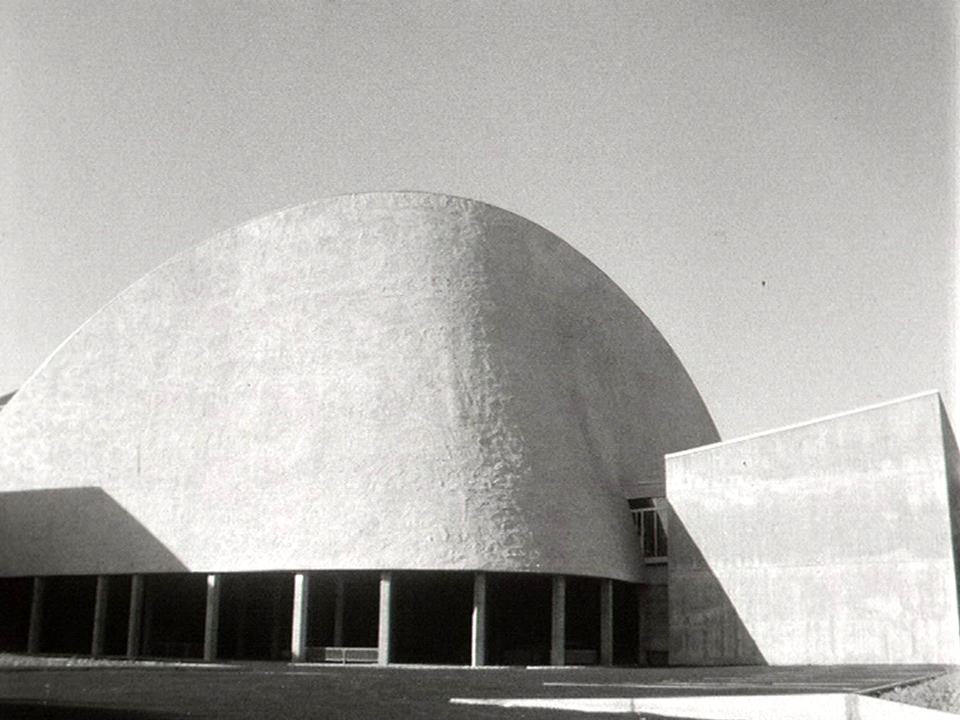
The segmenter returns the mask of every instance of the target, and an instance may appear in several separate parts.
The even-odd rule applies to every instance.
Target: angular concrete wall
[[[667,496],[671,504],[670,609],[671,663],[679,664],[960,663],[960,629],[953,536],[956,532],[956,447],[935,392],[800,426],[667,456]]]
[[[560,239],[531,222],[482,203],[430,194],[394,193],[342,197],[292,209],[249,223],[173,259],[134,285],[90,320],[27,382],[0,415],[0,507],[4,492],[99,487],[112,514],[137,532],[136,544],[118,533],[112,546],[82,547],[83,536],[44,561],[29,553],[7,553],[0,574],[50,574],[100,557],[92,572],[217,571],[300,569],[412,569],[499,570],[592,575],[636,581],[641,565],[624,495],[639,483],[663,482],[662,453],[717,440],[716,431],[688,375],[650,321],[604,274]],[[10,527],[0,527],[0,545],[22,543]],[[37,517],[31,528],[56,520]]]

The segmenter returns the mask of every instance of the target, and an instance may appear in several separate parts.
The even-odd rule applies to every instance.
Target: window
[[[641,550],[645,558],[665,558],[667,554],[667,535],[662,516],[665,509],[663,499],[644,498],[629,501],[633,519],[641,544]]]

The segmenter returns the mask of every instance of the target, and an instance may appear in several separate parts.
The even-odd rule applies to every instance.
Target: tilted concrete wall
[[[0,527],[0,574],[50,574],[80,567],[82,572],[368,568],[531,571],[637,579],[641,563],[624,496],[638,483],[662,482],[662,454],[718,439],[713,424],[683,367],[648,319],[603,273],[556,236],[511,213],[469,200],[414,192],[341,197],[291,209],[244,225],[169,261],[131,287],[82,327],[21,389],[0,416],[0,513],[6,498],[22,520]],[[24,535],[52,528],[64,496],[23,495],[24,491],[98,487],[105,495],[82,493],[87,509],[136,534],[136,543],[119,531],[112,548],[100,532],[92,549],[83,535],[42,555],[16,551]]]
[[[671,505],[670,606],[671,663],[682,664],[960,663],[960,628],[952,534],[949,495],[956,495],[957,470],[949,471],[943,433],[950,437],[937,393],[932,393],[816,422],[666,457],[667,495]],[[954,444],[951,463],[957,463]]]

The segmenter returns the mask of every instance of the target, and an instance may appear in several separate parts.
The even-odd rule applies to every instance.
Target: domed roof
[[[0,509],[1,574],[299,569],[428,569],[530,571],[636,579],[640,562],[623,492],[638,482],[662,481],[664,453],[718,440],[713,424],[687,373],[650,321],[600,270],[550,232],[509,212],[467,199],[420,193],[382,193],[331,198],[257,219],[173,258],[134,284],[79,329],[22,388],[0,415]],[[51,546],[50,552],[26,554],[23,533]],[[77,533],[53,547],[59,529],[68,525]],[[75,530],[98,524],[96,538]]]

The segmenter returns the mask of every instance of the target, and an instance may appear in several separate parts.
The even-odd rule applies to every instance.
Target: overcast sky
[[[954,424],[955,260],[957,147],[956,20],[952,2],[823,1],[689,2],[181,2],[4,0],[0,13],[0,393],[17,388],[70,333],[122,289],[165,259],[220,231],[280,208],[339,193],[408,188],[457,194],[494,203],[547,227],[584,253],[619,284],[657,325],[690,371],[725,439],[934,388],[945,392]]]

